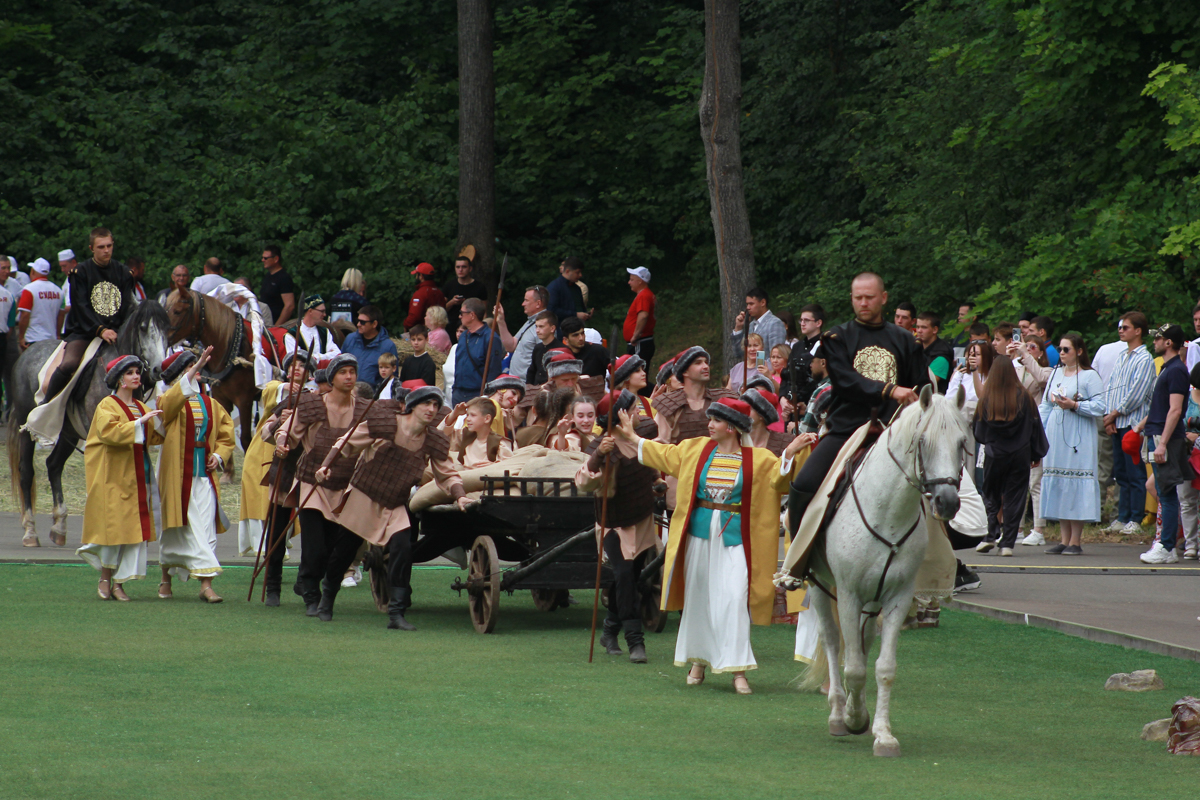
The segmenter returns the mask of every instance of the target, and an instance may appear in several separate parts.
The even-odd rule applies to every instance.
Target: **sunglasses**
[[[356,325],[365,325],[370,324],[373,320],[365,319],[360,319],[362,318],[356,320]]]

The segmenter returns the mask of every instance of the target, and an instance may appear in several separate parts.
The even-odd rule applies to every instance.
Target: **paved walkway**
[[[1074,557],[1044,555],[1044,547],[1018,547],[1014,556],[1006,559],[993,554],[981,555],[970,549],[957,552],[958,557],[981,574],[982,584],[978,590],[959,594],[954,602],[957,607],[1018,623],[1035,624],[1092,639],[1143,648],[1200,661],[1200,563],[1185,560],[1175,565],[1152,567],[1142,564],[1137,557],[1146,547],[1137,545],[1097,544],[1083,546],[1085,555]],[[81,516],[71,516],[68,521],[68,548],[49,546],[50,516],[38,517],[41,548],[22,547],[19,516],[0,512],[0,562],[78,562],[74,550],[81,540]],[[252,565],[255,559],[237,556],[235,531],[219,536],[218,556],[224,565]],[[294,538],[289,564],[298,564],[299,540]],[[151,545],[150,561],[157,559],[156,546]]]

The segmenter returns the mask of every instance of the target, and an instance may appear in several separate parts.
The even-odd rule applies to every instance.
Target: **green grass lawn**
[[[580,605],[552,613],[536,612],[527,593],[502,597],[496,634],[475,634],[462,599],[448,589],[454,569],[417,570],[415,633],[388,632],[365,587],[343,591],[331,625],[304,617],[299,599],[289,594],[277,610],[244,602],[250,570],[231,568],[216,583],[227,602],[209,607],[194,598],[198,587],[176,584],[176,599],[159,601],[150,580],[129,585],[134,604],[98,601],[95,572],[87,567],[0,565],[0,671],[0,798],[268,797],[691,798],[845,797],[850,798],[1156,798],[1191,791],[1200,763],[1138,739],[1143,723],[1166,716],[1175,698],[1200,692],[1200,665],[943,610],[942,628],[906,632],[901,641],[892,721],[905,755],[896,761],[872,757],[870,736],[835,739],[826,734],[826,700],[790,688],[799,666],[791,659],[793,628],[756,628],[753,640],[761,668],[750,675],[754,696],[736,696],[727,676],[712,676],[700,687],[685,687],[683,670],[672,666],[675,620],[664,634],[648,636],[649,665],[603,655],[587,664],[590,597],[580,592]],[[1165,692],[1130,694],[1102,690],[1109,673],[1157,668],[1168,686]]]

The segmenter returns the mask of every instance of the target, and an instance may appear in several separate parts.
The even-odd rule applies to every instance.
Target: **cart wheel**
[[[662,573],[661,568],[649,583],[649,590],[642,593],[641,598],[641,613],[644,630],[654,633],[661,633],[665,628],[668,616],[668,612],[659,608],[662,589]]]
[[[535,606],[538,610],[549,612],[554,611],[559,608],[569,606],[569,590],[539,589],[532,589],[531,592]]]
[[[364,555],[363,567],[367,570],[372,597],[378,610],[383,613],[387,612],[390,595],[386,565],[386,553],[383,547],[372,544]]]
[[[500,581],[500,567],[495,546],[491,537],[485,535],[477,538],[471,550],[468,568],[469,613],[476,631],[480,633],[489,633],[494,630],[499,599]]]

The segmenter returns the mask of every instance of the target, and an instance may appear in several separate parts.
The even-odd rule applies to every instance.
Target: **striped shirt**
[[[1148,415],[1156,374],[1153,359],[1145,346],[1131,350],[1126,349],[1117,356],[1116,363],[1105,387],[1105,413],[1117,412],[1116,428],[1132,427]]]

